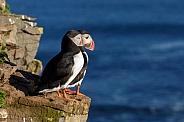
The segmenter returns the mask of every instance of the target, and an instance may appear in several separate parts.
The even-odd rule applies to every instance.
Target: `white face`
[[[82,35],[83,43],[86,48],[91,45],[93,40],[91,36],[88,34],[84,34]]]
[[[81,34],[79,34],[74,37],[73,38],[69,37],[77,46],[83,46],[82,43],[82,39]]]

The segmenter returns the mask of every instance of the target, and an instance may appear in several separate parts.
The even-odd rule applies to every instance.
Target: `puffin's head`
[[[94,41],[88,32],[84,30],[78,30],[78,32],[80,32],[82,36],[83,44],[83,45],[85,48],[93,51],[95,47],[95,45]]]
[[[81,36],[81,33],[75,30],[71,30],[66,33],[67,37],[71,39],[77,46],[83,46],[83,40]]]

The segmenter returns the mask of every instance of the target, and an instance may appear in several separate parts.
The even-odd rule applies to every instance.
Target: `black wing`
[[[70,54],[64,54],[60,53],[54,57],[49,61],[44,70],[41,77],[40,81],[39,86],[46,85],[47,85],[48,88],[56,87],[60,84],[61,85],[65,83],[72,74],[72,68],[74,64],[73,60],[73,56]]]

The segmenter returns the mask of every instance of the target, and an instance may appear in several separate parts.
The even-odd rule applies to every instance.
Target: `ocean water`
[[[60,51],[60,45],[62,37],[68,30],[75,29],[85,29],[92,35],[96,46],[94,52],[88,51],[89,59],[89,64],[86,75],[81,88],[81,92],[92,98],[92,101],[89,114],[88,122],[184,122],[184,35],[184,1],[180,0],[156,0],[152,1],[144,0],[114,0],[110,1],[104,0],[95,0],[91,1],[87,0],[57,0],[49,1],[41,0],[37,1],[27,0],[7,0],[11,7],[11,12],[18,14],[24,14],[38,18],[36,21],[38,25],[44,28],[44,33],[41,39],[39,49],[36,58],[42,61],[44,66],[55,55]]]

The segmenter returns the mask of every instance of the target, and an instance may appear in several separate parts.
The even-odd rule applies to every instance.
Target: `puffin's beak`
[[[85,47],[90,50],[93,51],[95,47],[95,44],[93,40],[91,41],[93,42],[86,44],[85,43]]]

